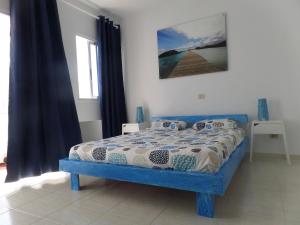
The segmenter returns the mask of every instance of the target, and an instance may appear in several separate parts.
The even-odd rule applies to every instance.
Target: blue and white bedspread
[[[228,159],[230,155],[242,141],[244,138],[244,130],[240,128],[232,129],[221,129],[209,131],[198,131],[191,129],[179,131],[164,129],[149,129],[135,133],[91,142],[83,143],[72,147],[69,154],[69,158],[75,160],[84,160],[93,161],[101,163],[106,163],[130,165],[151,168],[171,169],[183,171],[195,171],[208,172],[212,173],[217,172],[221,165]]]

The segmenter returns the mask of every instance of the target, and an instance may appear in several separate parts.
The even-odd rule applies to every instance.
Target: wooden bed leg
[[[71,189],[74,191],[79,191],[80,187],[79,174],[75,174],[71,173]]]
[[[214,210],[215,200],[215,196],[211,194],[208,194],[196,192],[196,198],[197,214],[201,216],[212,218],[214,217]]]

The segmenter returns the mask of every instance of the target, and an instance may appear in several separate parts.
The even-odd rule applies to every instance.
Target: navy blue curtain
[[[121,43],[120,26],[114,25],[113,22],[100,15],[97,25],[98,67],[98,73],[100,92],[100,105],[102,117],[102,121],[103,137],[105,138],[120,135],[122,130],[122,123],[127,123],[127,117],[124,90],[122,68]]]
[[[23,177],[39,175],[45,172],[58,170],[58,160],[67,156],[70,147],[81,142],[81,136],[79,124],[63,45],[56,0],[11,0],[10,12],[11,20],[11,60],[9,94],[9,113],[8,144],[7,171],[6,182],[15,181]]]

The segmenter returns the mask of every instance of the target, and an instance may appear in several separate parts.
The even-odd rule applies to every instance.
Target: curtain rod
[[[89,15],[89,16],[94,18],[98,20],[99,18],[98,16],[91,13],[73,4],[66,0],[59,0],[61,1],[77,10],[78,10],[84,13],[84,14]]]
[[[96,15],[89,12],[73,4],[66,0],[59,0],[66,4],[75,9],[80,11],[85,14],[98,20],[99,20],[99,16],[96,16]],[[119,29],[119,25],[113,24],[114,27],[118,29]]]

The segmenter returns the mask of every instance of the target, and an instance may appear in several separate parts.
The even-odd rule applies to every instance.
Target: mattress
[[[183,171],[204,172],[212,173],[217,172],[223,163],[228,159],[230,155],[242,141],[244,138],[244,130],[240,128],[232,129],[220,129],[209,131],[197,131],[193,129],[187,129],[180,131],[165,129],[148,129],[134,133],[91,142],[83,143],[72,147],[69,153],[69,159],[91,161],[102,163],[107,163],[138,166],[148,168],[167,169]]]

